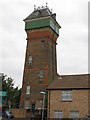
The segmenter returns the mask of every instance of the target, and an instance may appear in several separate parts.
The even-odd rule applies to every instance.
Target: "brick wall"
[[[41,28],[43,29],[33,30],[27,31],[27,39],[28,37],[27,43],[26,56],[24,69],[23,82],[22,92],[20,106],[24,107],[25,105],[25,100],[28,100],[30,104],[30,106],[32,105],[32,101],[34,101],[35,107],[37,107],[38,100],[42,100],[42,95],[40,95],[41,90],[42,91],[46,91],[46,87],[54,80],[55,80],[57,71],[56,60],[56,40],[58,36],[52,32],[51,28],[46,28],[48,29]],[[30,94],[26,95],[25,90],[26,92],[26,86],[30,86]],[[31,56],[32,56],[32,63],[28,63],[28,57]],[[44,41],[45,43],[44,49],[41,45],[41,41]],[[43,76],[41,79],[40,74],[40,70],[43,70]]]
[[[73,90],[72,93],[72,102],[62,102],[61,99],[61,91],[59,90],[54,91],[56,90],[50,90],[50,93],[48,92],[48,118],[49,116],[49,111],[50,113],[50,118],[54,118],[54,112],[55,110],[59,110],[63,112],[63,117],[65,118],[69,118],[69,112],[72,111],[79,111],[79,117],[82,118],[87,116],[88,114],[88,90]],[[50,106],[50,112],[49,109],[49,104]],[[50,98],[49,97],[50,94]],[[50,102],[49,100],[50,99]]]
[[[27,110],[23,109],[19,108],[21,109],[10,109],[10,110],[13,114],[15,119],[16,118],[26,118],[26,111]]]

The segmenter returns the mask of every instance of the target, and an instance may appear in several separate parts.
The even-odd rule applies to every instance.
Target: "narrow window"
[[[41,41],[41,47],[44,48],[45,46],[45,41]]]
[[[28,63],[32,63],[32,56],[28,56]]]
[[[25,103],[25,109],[29,109],[30,107],[29,100],[26,100]]]
[[[62,95],[61,98],[62,96],[62,101],[72,101],[72,91],[62,91]]]
[[[26,94],[30,94],[30,86],[27,86],[26,89]]]
[[[40,70],[40,78],[43,78],[43,70]]]
[[[42,107],[42,100],[38,100],[38,109],[41,109]]]

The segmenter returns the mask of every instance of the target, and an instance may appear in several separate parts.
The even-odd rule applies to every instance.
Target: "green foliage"
[[[2,91],[6,91],[7,95],[7,101],[9,106],[14,107],[14,108],[19,107],[20,98],[21,94],[21,89],[17,88],[19,87],[14,88],[14,82],[15,84],[14,79],[10,78],[12,77],[6,77],[8,76],[3,74],[2,77]]]

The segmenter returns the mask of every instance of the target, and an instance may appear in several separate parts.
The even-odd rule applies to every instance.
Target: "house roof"
[[[59,76],[58,80],[53,81],[47,88],[48,89],[69,89],[74,88],[72,89],[77,88],[90,88],[89,83],[90,83],[88,77],[89,79],[89,75],[87,74],[84,74],[80,75],[65,75]]]

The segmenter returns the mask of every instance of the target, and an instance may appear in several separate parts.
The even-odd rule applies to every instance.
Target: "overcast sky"
[[[15,85],[17,86],[17,85],[21,86],[23,74],[25,57],[26,45],[26,33],[24,29],[25,25],[23,21],[34,9],[34,5],[36,5],[36,7],[40,6],[41,7],[42,5],[45,6],[47,2],[50,9],[53,9],[53,13],[56,13],[58,23],[61,25],[60,34],[57,41],[57,67],[59,75],[64,74],[75,74],[88,73],[88,0],[1,0],[0,3],[0,71],[12,77],[15,81]]]

